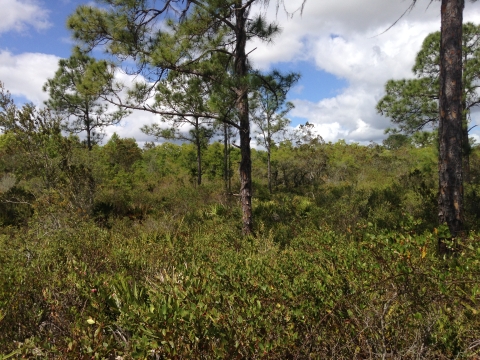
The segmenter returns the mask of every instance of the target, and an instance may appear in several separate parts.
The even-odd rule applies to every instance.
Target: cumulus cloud
[[[281,8],[276,12],[274,0],[269,8],[255,10],[262,11],[269,20],[278,22],[283,31],[271,44],[253,42],[249,44],[249,50],[256,49],[249,55],[255,67],[266,70],[282,62],[309,61],[318,68],[344,80],[348,85],[329,98],[314,100],[309,93],[309,101],[305,100],[305,90],[299,85],[290,92],[296,107],[290,115],[307,120],[316,126],[317,130],[327,142],[342,139],[364,143],[371,141],[380,142],[384,137],[383,130],[391,125],[390,121],[376,113],[375,105],[382,96],[385,82],[392,78],[398,79],[414,76],[411,72],[415,57],[425,37],[431,32],[440,30],[440,2],[419,1],[416,7],[400,19],[397,24],[385,32],[407,9],[412,1],[392,0],[364,0],[360,1],[344,0],[327,1],[307,0],[302,17],[298,12],[290,19]],[[0,51],[0,79],[14,95],[23,96],[38,105],[47,98],[41,89],[47,78],[52,77],[58,65],[59,58],[53,55],[26,53],[14,56],[7,51]],[[47,12],[40,7],[40,2],[32,0],[0,0],[0,4],[4,10],[0,15],[0,33],[10,30],[22,31],[30,26],[39,29],[47,27]],[[122,137],[135,137],[140,143],[153,140],[139,131],[142,125],[158,121],[158,116],[147,112],[137,111],[123,121],[120,126],[107,128],[108,137],[115,131]],[[465,21],[478,21],[480,17],[480,2],[473,3],[467,2],[464,17]],[[288,0],[285,5],[291,13],[301,5],[302,0]],[[474,113],[472,124],[480,123]]]
[[[296,107],[291,111],[292,116],[304,118],[314,125],[316,130],[325,140],[334,142],[339,139],[343,139],[354,142],[367,143],[371,141],[380,142],[383,137],[383,133],[386,126],[385,120],[375,113],[375,99],[371,97],[370,93],[361,88],[355,87],[349,87],[346,91],[335,97],[321,100],[316,103],[303,100],[294,100]]]
[[[25,53],[18,55],[14,55],[7,51],[0,51],[0,79],[4,84],[6,89],[10,91],[12,95],[33,103],[37,106],[42,107],[44,101],[48,99],[48,94],[41,89],[48,79],[53,77],[58,66],[59,57],[52,55],[33,53]],[[142,133],[140,129],[143,125],[152,123],[159,120],[157,116],[148,112],[136,111],[126,118],[118,125],[105,128],[107,141],[115,131],[120,137],[133,137],[141,144],[155,139]],[[132,81],[134,77],[130,77],[122,73],[118,72],[116,75],[117,80],[128,83]]]
[[[0,51],[0,79],[8,90],[15,96],[23,97],[37,105],[41,105],[48,97],[42,90],[43,85],[47,79],[53,77],[58,65],[59,57],[51,55],[36,53],[25,53],[18,55],[14,55],[7,51]]]
[[[292,115],[302,117],[315,124],[324,138],[333,141],[341,138],[362,143],[370,141],[380,142],[384,137],[384,129],[391,126],[389,120],[378,115],[375,109],[376,104],[383,95],[384,84],[390,78],[406,78],[414,76],[411,71],[416,54],[420,48],[425,35],[436,29],[433,24],[425,23],[414,25],[405,22],[398,25],[395,32],[391,30],[382,37],[368,37],[361,33],[356,34],[318,37],[310,45],[310,54],[317,67],[347,81],[349,85],[334,97],[320,100],[316,103],[294,100],[296,108]],[[336,123],[337,134],[332,134],[332,128],[324,125]]]
[[[414,9],[401,17],[412,2],[404,1],[366,0],[362,1],[337,0],[335,1],[307,1],[302,16],[297,13],[289,20],[280,8],[277,15],[273,6],[264,12],[267,18],[280,24],[283,29],[282,35],[271,44],[252,43],[252,48],[257,47],[251,55],[254,65],[265,70],[280,62],[303,60],[311,61],[318,68],[347,81],[348,85],[334,97],[316,101],[294,100],[296,107],[291,115],[304,118],[317,126],[316,128],[325,139],[334,141],[341,138],[351,141],[382,141],[384,129],[392,125],[389,120],[378,115],[375,110],[375,105],[382,96],[385,82],[389,79],[409,78],[413,76],[411,70],[416,55],[425,37],[430,33],[440,29],[440,2],[419,1]],[[478,21],[480,14],[478,3],[473,4],[468,1],[464,14],[465,21]],[[293,0],[288,2],[287,8],[290,12],[299,7],[303,0]],[[399,22],[385,32],[400,17]]]
[[[154,137],[145,134],[139,129],[144,125],[150,125],[153,123],[159,123],[159,119],[158,115],[143,111],[137,111],[126,118],[119,124],[114,126],[107,127],[105,130],[105,140],[108,140],[114,133],[118,134],[122,138],[132,138],[136,139],[137,143],[141,146],[147,142],[155,141]]]
[[[37,30],[42,30],[47,28],[51,25],[48,20],[48,11],[42,7],[40,2],[35,0],[0,0],[0,7],[2,10],[0,13],[0,34],[10,31],[24,32],[30,26]]]

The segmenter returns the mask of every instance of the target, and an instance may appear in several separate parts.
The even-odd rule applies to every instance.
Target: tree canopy
[[[300,78],[299,74],[292,73],[285,75],[280,74],[278,71],[274,71],[263,79],[259,86],[251,95],[251,114],[252,122],[257,126],[256,135],[257,143],[265,147],[267,151],[267,163],[269,187],[269,191],[272,192],[271,177],[271,148],[274,146],[278,136],[287,131],[287,127],[291,122],[286,116],[294,107],[293,103],[286,101],[287,94],[290,89]]]
[[[390,80],[385,85],[386,95],[377,103],[377,111],[383,115],[388,116],[397,127],[389,130],[391,132],[399,131],[406,134],[411,134],[429,127],[430,129],[438,127],[439,115],[439,108],[438,104],[439,96],[440,52],[440,32],[438,31],[427,36],[423,42],[421,50],[417,54],[413,71],[416,78],[412,79]],[[472,23],[465,23],[463,27],[462,45],[463,51],[463,95],[465,119],[468,119],[471,109],[480,103],[480,95],[478,91],[480,76],[480,26]]]
[[[213,99],[220,100],[211,102],[218,113],[218,104],[227,102],[227,108],[233,108],[232,117],[222,117],[221,120],[238,129],[240,137],[241,160],[240,165],[240,194],[242,206],[244,234],[253,233],[253,217],[251,201],[252,192],[249,103],[248,95],[252,88],[253,78],[261,76],[259,72],[253,71],[246,48],[249,41],[256,39],[268,42],[281,30],[276,23],[267,23],[261,12],[253,13],[253,7],[268,5],[269,0],[193,0],[185,2],[174,0],[167,0],[160,3],[146,0],[125,1],[113,0],[104,0],[105,8],[100,8],[89,6],[80,6],[68,21],[68,27],[72,30],[74,38],[81,42],[87,50],[102,44],[108,53],[122,60],[129,58],[136,62],[134,73],[143,75],[146,81],[131,88],[129,100],[123,103],[119,98],[110,101],[128,108],[145,110],[160,114],[171,115],[205,117],[205,112],[181,113],[156,109],[147,104],[147,100],[155,94],[157,86],[168,73],[174,72],[201,77],[210,84]]]
[[[43,89],[49,93],[49,99],[44,103],[47,107],[66,119],[64,128],[68,131],[74,133],[86,132],[86,139],[87,147],[91,150],[93,145],[100,139],[102,130],[107,126],[117,124],[128,112],[120,107],[114,110],[103,99],[112,93],[113,71],[110,65],[104,60],[97,60],[83,53],[79,48],[75,47],[70,58],[59,60],[59,68],[55,74],[54,78],[48,80]]]

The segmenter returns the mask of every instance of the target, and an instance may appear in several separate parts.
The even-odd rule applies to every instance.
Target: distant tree
[[[292,142],[295,146],[299,147],[303,145],[312,145],[323,144],[324,142],[323,138],[315,131],[315,125],[307,121],[305,124],[301,124],[297,127],[288,135],[289,139],[288,140]]]
[[[150,0],[103,0],[104,7],[80,6],[68,21],[68,27],[73,30],[74,37],[90,49],[101,44],[106,51],[122,60],[129,58],[136,62],[136,73],[144,75],[154,85],[150,88],[154,92],[155,85],[170,71],[199,75],[214,85],[214,91],[225,95],[234,107],[234,117],[221,119],[238,130],[240,138],[241,160],[239,169],[240,177],[240,195],[242,210],[242,230],[245,235],[253,234],[252,183],[249,105],[248,93],[252,90],[251,77],[255,74],[252,70],[247,49],[248,42],[255,39],[268,42],[280,29],[276,23],[267,23],[261,12],[254,13],[254,7],[268,4],[269,0],[191,0],[187,1],[173,0],[154,1]],[[159,109],[153,109],[144,102],[135,104],[123,104],[131,107],[159,113]],[[167,26],[168,30],[159,26],[160,21]],[[186,116],[191,114],[173,114]]]
[[[272,193],[271,158],[271,148],[274,146],[278,136],[286,131],[290,121],[286,116],[294,107],[293,103],[286,101],[286,97],[289,90],[300,78],[300,74],[292,73],[287,75],[283,75],[276,71],[269,75],[263,78],[257,90],[251,96],[251,117],[252,121],[258,128],[256,137],[258,144],[264,146],[267,151],[267,171],[269,192]]]
[[[321,178],[325,173],[327,165],[327,158],[323,141],[319,141],[319,138],[312,138],[312,142],[304,142],[295,144],[288,140],[280,142],[279,146],[274,148],[272,154],[272,181],[276,186],[283,185],[286,189],[291,188],[295,188],[307,185],[317,186],[322,182]]]
[[[409,135],[428,127],[436,129],[439,122],[439,87],[440,65],[440,31],[427,35],[417,56],[413,71],[417,79],[388,80],[385,87],[386,94],[377,105],[377,110],[391,119],[393,123],[397,125],[399,129],[389,129],[389,133],[401,132]],[[462,43],[463,53],[462,73],[463,77],[462,83],[463,135],[462,139],[465,177],[468,178],[469,168],[469,154],[471,150],[468,138],[468,125],[471,109],[480,103],[480,95],[478,91],[480,76],[480,26],[467,22],[463,27]]]
[[[62,144],[64,139],[61,134],[60,122],[60,118],[53,116],[51,112],[45,109],[40,110],[31,104],[25,104],[19,109],[15,104],[9,92],[5,89],[3,84],[0,82],[0,127],[4,134],[12,134],[13,138],[14,148],[17,156],[22,160],[17,161],[16,171],[20,174],[27,178],[34,177],[41,179],[42,188],[49,188],[53,187],[60,182],[61,175],[60,168],[62,159],[61,152],[59,155],[59,150],[63,150]]]
[[[91,185],[93,180],[90,169],[84,166],[80,152],[76,151],[81,145],[77,137],[72,136],[68,137],[63,136],[61,130],[61,119],[48,109],[39,109],[31,104],[25,104],[20,108],[16,106],[8,91],[0,84],[0,127],[7,142],[5,150],[5,155],[10,158],[10,173],[20,181],[24,190],[23,195],[30,194],[37,200],[45,194],[45,190],[57,192],[75,208],[88,212],[92,207]],[[23,202],[21,198],[10,199],[16,202]]]
[[[75,46],[71,58],[59,60],[59,68],[55,74],[54,78],[48,80],[42,89],[49,93],[50,98],[45,103],[47,107],[66,118],[65,129],[72,133],[86,132],[86,141],[88,149],[91,150],[93,145],[99,138],[102,130],[107,126],[116,124],[128,113],[123,109],[111,110],[106,102],[101,99],[111,93],[113,73],[106,60],[97,60],[82,53],[79,48]]]
[[[400,148],[406,146],[410,145],[412,142],[410,138],[407,135],[403,134],[390,134],[387,139],[383,140],[383,144],[387,149],[391,150],[395,150]]]
[[[197,114],[208,114],[208,85],[199,77],[172,72],[168,79],[160,82],[156,88],[155,103],[151,108],[160,109],[169,109],[176,114],[194,114],[191,116],[179,115],[161,114],[161,121],[168,124],[169,128],[164,128],[158,124],[146,125],[140,129],[146,134],[169,140],[177,140],[190,142],[194,144],[196,149],[197,165],[197,184],[201,186],[202,180],[202,151],[215,133],[213,117],[202,117]]]
[[[134,164],[142,158],[142,151],[139,147],[135,139],[131,138],[120,138],[117,133],[114,133],[109,140],[105,145],[102,150],[102,151],[106,156],[107,161],[110,166],[114,168],[117,167],[127,172],[131,171]]]

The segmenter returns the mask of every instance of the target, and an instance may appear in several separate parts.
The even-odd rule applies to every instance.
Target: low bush
[[[132,141],[117,139],[104,148],[94,147],[92,161],[73,138],[64,160],[50,164],[64,175],[54,186],[38,186],[38,178],[15,170],[14,157],[3,165],[0,203],[0,359],[24,358],[53,359],[231,359],[235,358],[295,359],[312,358],[357,359],[380,358],[403,359],[471,359],[480,354],[480,285],[480,258],[476,169],[465,187],[467,218],[471,231],[452,245],[448,256],[439,257],[436,251],[438,238],[444,236],[444,228],[436,226],[436,203],[435,152],[431,149],[403,148],[393,151],[378,146],[364,147],[342,143],[298,147],[281,146],[272,153],[275,173],[273,193],[268,192],[264,171],[258,170],[253,201],[255,236],[242,237],[238,197],[228,192],[212,154],[202,186],[196,186],[187,168],[192,166],[184,147],[168,144],[141,151]],[[264,166],[261,151],[254,155],[254,167]],[[219,143],[211,150],[216,154],[222,149]],[[296,165],[302,170],[297,177]]]
[[[90,221],[71,221],[67,227],[47,230],[39,224],[32,223],[29,232],[1,238],[0,351],[6,355],[43,358],[179,358],[381,358],[468,358],[477,352],[480,325],[478,311],[479,301],[480,249],[478,245],[479,236],[474,234],[457,246],[458,252],[451,258],[439,259],[435,252],[436,237],[434,233],[413,234],[411,229],[417,225],[405,218],[403,230],[391,232],[375,228],[374,224],[357,227],[355,234],[340,235],[330,230],[309,226],[298,228],[287,243],[277,244],[275,229],[259,229],[257,237],[241,239],[226,208],[211,207],[203,214],[202,223],[185,225],[180,219],[148,219],[142,223],[117,219],[110,229],[102,228]],[[291,203],[305,210],[311,205],[300,198]],[[168,220],[170,227],[161,224]]]

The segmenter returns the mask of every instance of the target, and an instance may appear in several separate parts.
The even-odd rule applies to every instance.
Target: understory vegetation
[[[435,145],[390,147],[373,144],[369,146],[313,140],[296,146],[286,141],[272,148],[272,194],[268,188],[265,151],[252,151],[254,187],[254,236],[242,236],[241,213],[238,197],[227,189],[239,189],[237,171],[239,150],[230,148],[229,181],[225,181],[222,143],[212,143],[203,150],[203,185],[196,185],[196,151],[193,145],[164,144],[140,149],[134,140],[114,137],[103,146],[95,145],[90,152],[76,137],[62,137],[58,131],[45,129],[34,133],[0,135],[0,358],[117,359],[256,359],[385,358],[408,359],[469,359],[480,353],[480,200],[480,149],[472,148],[469,181],[464,188],[469,232],[454,245],[451,254],[439,258],[436,252],[438,237],[448,238],[448,227],[437,227],[437,153]]]

